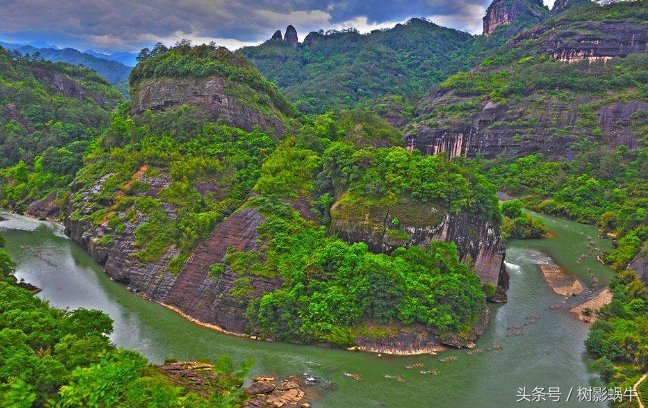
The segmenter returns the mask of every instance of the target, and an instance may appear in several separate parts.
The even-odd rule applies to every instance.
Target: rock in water
[[[271,38],[271,40],[283,40],[283,36],[280,30],[277,30],[273,35]]]
[[[291,46],[296,47],[297,47],[298,43],[298,37],[297,32],[294,26],[290,25],[289,25],[286,30],[285,37],[284,37],[286,42],[288,42]]]

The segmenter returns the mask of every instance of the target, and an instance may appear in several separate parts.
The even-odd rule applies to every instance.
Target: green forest
[[[597,226],[599,236],[611,240],[613,247],[598,258],[615,273],[609,285],[613,300],[597,311],[583,350],[607,387],[631,387],[648,369],[648,291],[646,287],[648,256],[648,52],[630,52],[588,59],[575,51],[569,64],[554,54],[556,48],[574,49],[589,40],[595,53],[600,42],[622,43],[648,25],[647,1],[597,5],[579,1],[560,12],[534,6],[539,15],[525,15],[487,37],[473,35],[415,18],[391,28],[363,34],[353,29],[312,32],[296,47],[277,39],[233,52],[214,43],[194,46],[189,40],[142,50],[128,80],[133,103],[92,70],[0,50],[0,208],[43,218],[30,207],[45,202],[54,207],[68,234],[109,270],[118,250],[123,275],[112,277],[143,297],[163,304],[173,296],[154,298],[184,279],[192,300],[174,298],[172,306],[194,319],[198,303],[226,304],[239,326],[233,332],[253,339],[358,350],[364,340],[388,344],[402,334],[431,335],[445,345],[472,348],[478,327],[511,280],[502,264],[505,246],[520,239],[551,239],[549,228],[530,211]],[[35,288],[13,277],[16,265],[0,247],[0,406],[21,407],[178,407],[193,406],[240,407],[253,397],[243,387],[254,364],[251,360],[236,364],[227,355],[208,363],[211,367],[201,387],[188,386],[138,353],[116,347],[110,340],[114,322],[99,310],[58,310],[33,294]],[[221,79],[224,89],[186,96],[182,105],[149,93],[156,81],[202,80]],[[443,154],[429,155],[416,149],[413,140],[431,134],[442,136],[423,147]],[[465,146],[437,149],[458,135]],[[247,131],[234,125],[237,114],[253,125]],[[202,98],[218,106],[218,110],[203,109],[196,100]],[[135,108],[145,97],[154,100],[146,111]],[[218,261],[197,265],[196,254]],[[261,126],[269,118],[278,120],[276,129]],[[216,256],[220,241],[233,243]],[[483,275],[484,264],[496,278]],[[499,112],[491,121],[489,109]]]
[[[158,367],[148,363],[145,358],[134,352],[117,348],[110,342],[109,336],[113,329],[113,321],[104,313],[97,310],[78,309],[72,311],[55,309],[36,297],[27,289],[22,287],[13,276],[15,265],[4,249],[0,248],[0,406],[7,407],[57,406],[64,407],[208,407],[239,407],[246,396],[241,388],[251,362],[237,368],[226,355],[214,363],[208,385],[197,391],[179,386]]]

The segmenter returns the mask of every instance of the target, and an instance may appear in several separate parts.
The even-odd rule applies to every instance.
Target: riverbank
[[[612,301],[612,293],[609,288],[605,288],[598,293],[592,298],[570,309],[571,312],[576,314],[581,321],[588,323],[594,323],[597,319],[597,312],[604,306],[608,304]]]
[[[490,311],[487,307],[480,315],[478,320],[470,331],[463,333],[457,333],[453,332],[438,334],[429,328],[420,325],[408,326],[402,326],[394,325],[397,335],[381,338],[358,336],[354,337],[354,346],[347,349],[349,351],[354,351],[397,356],[415,356],[429,354],[433,355],[446,351],[450,348],[463,348],[474,347],[474,341],[483,334],[488,325]],[[229,330],[219,325],[205,322],[192,316],[180,308],[149,297],[133,289],[129,286],[125,286],[131,293],[140,298],[157,304],[170,310],[199,327],[205,328],[223,334],[256,341],[273,342],[273,339],[265,339],[239,331]],[[40,222],[47,222],[64,227],[59,221],[47,220],[38,217],[32,212],[28,212],[22,216]],[[88,246],[87,253],[97,261],[101,263],[92,247]],[[316,346],[330,348],[332,347],[327,344],[312,343]],[[119,277],[114,278],[104,270],[105,274],[120,283]]]
[[[300,372],[316,380],[312,386],[318,397],[309,403],[315,408],[330,407],[380,406],[409,408],[429,406],[432,400],[436,407],[476,406],[487,408],[514,406],[518,387],[559,385],[579,387],[598,383],[598,376],[589,369],[583,357],[589,325],[575,323],[576,319],[565,309],[545,310],[564,299],[549,289],[538,268],[536,246],[543,245],[541,249],[555,259],[576,259],[592,231],[591,227],[567,221],[553,224],[559,240],[566,236],[570,238],[557,244],[554,240],[510,241],[507,245],[507,270],[511,276],[508,304],[490,305],[492,312],[490,324],[473,349],[448,349],[443,355],[395,356],[350,352],[337,349],[274,342],[254,341],[205,329],[162,306],[135,296],[122,285],[112,280],[86,251],[64,236],[58,225],[10,215],[11,221],[0,225],[7,240],[7,249],[18,263],[16,275],[44,289],[38,297],[61,309],[86,308],[104,310],[114,321],[113,341],[121,347],[138,351],[158,365],[171,356],[181,361],[214,361],[226,353],[239,363],[252,356],[256,360],[250,376],[270,374],[280,380]],[[510,335],[506,327],[521,324],[522,336]],[[524,325],[526,316],[541,316],[532,324]],[[604,408],[606,404],[592,402],[587,407]],[[31,247],[34,251],[23,251],[20,246]]]

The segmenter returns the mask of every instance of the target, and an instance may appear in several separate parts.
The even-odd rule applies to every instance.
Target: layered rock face
[[[407,200],[403,200],[391,206],[368,206],[361,200],[353,200],[345,195],[335,203],[331,210],[331,230],[342,238],[350,242],[366,242],[371,250],[378,252],[388,252],[398,247],[416,245],[427,245],[434,241],[454,242],[457,246],[462,261],[470,265],[474,265],[474,269],[484,284],[491,284],[499,289],[494,301],[502,301],[506,299],[505,293],[508,288],[508,275],[503,264],[505,253],[503,242],[498,228],[482,219],[464,214],[450,214],[446,211],[431,205]]]
[[[585,139],[608,146],[612,150],[622,144],[633,150],[640,145],[643,136],[639,130],[648,104],[640,95],[607,100],[594,89],[580,94],[571,90],[568,98],[552,95],[549,85],[539,89],[527,87],[528,78],[521,76],[517,85],[525,89],[502,101],[492,102],[489,94],[478,91],[440,90],[419,104],[419,117],[407,127],[405,140],[409,149],[418,149],[426,154],[443,154],[451,157],[481,155],[489,159],[499,155],[522,156],[532,154],[571,157],[576,153],[575,142]],[[534,57],[542,56],[566,63],[606,63],[613,58],[648,52],[648,25],[645,21],[604,19],[593,21],[582,21],[572,18],[564,18],[521,33],[508,43],[507,47],[525,49],[520,55]],[[584,66],[580,69],[585,78],[606,75],[605,66]],[[501,74],[505,76],[523,69],[509,63],[501,69]],[[461,110],[461,115],[448,115],[445,111],[451,106]],[[474,72],[489,71],[489,68],[478,67]],[[561,86],[557,83],[554,91],[561,91]],[[562,6],[567,6],[576,2],[563,2]],[[624,90],[630,95],[632,90]]]
[[[149,109],[155,111],[170,109],[187,104],[199,107],[209,114],[214,120],[250,131],[257,127],[275,134],[281,134],[283,130],[283,123],[278,115],[265,114],[254,108],[243,103],[239,97],[234,96],[235,87],[230,81],[216,76],[211,76],[204,78],[157,78],[145,79],[131,89],[131,102],[133,114],[140,114]]]
[[[220,223],[207,240],[200,244],[183,264],[179,274],[169,272],[169,263],[181,252],[173,245],[164,256],[154,262],[143,264],[134,255],[140,248],[135,245],[135,230],[146,221],[146,214],[141,214],[137,221],[127,223],[121,232],[114,231],[106,224],[94,226],[88,222],[80,222],[66,219],[66,234],[86,249],[95,260],[104,266],[106,272],[115,280],[127,284],[129,289],[145,298],[168,306],[200,322],[213,325],[227,332],[244,333],[246,320],[244,315],[249,299],[240,299],[231,294],[238,276],[226,265],[220,274],[209,273],[211,266],[222,262],[230,247],[240,251],[256,250],[260,246],[257,229],[264,219],[255,208],[247,208],[236,212]],[[254,296],[259,297],[280,287],[281,280],[250,276],[251,283],[255,290]],[[138,181],[147,183],[151,186],[145,194],[153,195],[168,185],[169,179],[166,175],[151,177],[139,171],[135,177]],[[100,238],[109,234],[112,238],[112,243],[108,245],[101,244]],[[174,208],[168,205],[167,210],[170,217],[175,217]],[[97,191],[106,178],[98,181],[92,190]],[[90,198],[91,191],[83,191],[79,193]],[[76,203],[77,209],[82,208],[82,200]]]
[[[538,22],[544,18],[548,10],[544,8],[542,0],[496,0],[488,7],[486,15],[483,19],[483,34],[488,37],[499,27],[509,25],[522,18]]]
[[[284,41],[293,47],[297,47],[299,43],[298,40],[298,36],[297,31],[295,27],[290,24],[286,29],[285,35],[282,36],[281,30],[277,30],[270,39],[271,42],[275,40],[280,41]]]
[[[541,52],[548,55],[553,59],[565,62],[577,62],[585,60],[591,63],[601,61],[606,62],[615,57],[623,57],[636,53],[648,53],[648,28],[646,24],[637,22],[608,20],[593,22],[580,22],[573,25],[567,30],[553,30],[551,26],[528,31],[520,35],[511,42],[511,46],[516,46],[526,40],[533,39],[541,39]]]
[[[578,137],[593,137],[592,128],[576,128],[577,124],[582,117],[578,106],[590,102],[585,100],[568,103],[555,98],[547,98],[542,100],[538,97],[529,97],[528,104],[497,104],[486,100],[482,102],[480,110],[469,112],[459,121],[438,126],[430,126],[424,122],[411,124],[406,133],[406,144],[409,149],[418,149],[425,154],[444,155],[451,157],[474,157],[478,154],[487,158],[493,158],[500,154],[515,156],[522,156],[532,154],[543,154],[547,156],[556,156],[561,155],[569,157],[576,153],[574,142]],[[636,101],[610,103],[603,106],[596,112],[601,135],[596,137],[611,149],[623,144],[633,150],[639,146],[641,136],[634,127],[632,123],[639,123],[633,114],[648,109],[648,103]],[[428,99],[425,110],[432,111],[438,106],[443,106],[449,103],[467,102],[472,98],[444,92],[440,92]],[[561,129],[570,129],[569,133],[561,132]],[[531,109],[530,104],[542,106]]]

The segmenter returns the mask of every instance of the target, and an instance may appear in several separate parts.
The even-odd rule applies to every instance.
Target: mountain
[[[291,127],[291,122],[297,115],[295,110],[276,89],[272,84],[268,83],[247,59],[224,48],[213,48],[205,45],[192,48],[182,46],[146,57],[135,67],[130,76],[130,91],[133,113],[140,114],[148,110],[157,111],[180,107],[186,104],[198,106],[213,119],[249,131],[258,127],[279,136],[285,133]]]
[[[471,71],[456,74],[440,85],[439,89],[420,104],[417,118],[408,126],[406,139],[409,145],[427,153],[474,157],[478,155],[491,158],[501,154],[520,156],[537,153],[553,156],[571,157],[577,153],[579,142],[602,143],[612,149],[622,145],[634,150],[641,144],[641,112],[648,108],[645,77],[647,64],[648,22],[645,2],[599,6],[590,2],[571,8],[546,23],[521,33]]]
[[[128,79],[131,68],[128,66],[111,58],[105,58],[101,54],[93,55],[88,53],[84,53],[72,48],[66,48],[62,49],[54,48],[39,48],[32,45],[26,45],[2,43],[1,45],[9,50],[15,50],[24,55],[29,54],[32,56],[37,53],[43,59],[54,62],[63,62],[75,65],[80,65],[93,70],[108,80],[112,85]]]
[[[234,52],[208,45],[192,47],[185,41],[170,49],[160,45],[144,55],[129,76],[131,103],[121,103],[80,146],[67,146],[54,136],[32,150],[33,159],[1,171],[0,198],[5,205],[39,217],[62,217],[68,235],[88,251],[112,278],[142,296],[229,333],[289,342],[318,343],[378,352],[418,353],[434,351],[440,344],[467,348],[483,332],[489,317],[486,301],[505,302],[509,278],[504,266],[503,228],[530,227],[536,238],[544,232],[520,207],[591,223],[616,240],[614,248],[599,259],[616,269],[613,304],[602,309],[586,346],[611,384],[632,384],[647,364],[648,295],[643,284],[648,256],[648,62],[646,1],[600,5],[588,2],[560,2],[552,12],[533,0],[495,0],[486,14],[484,36],[470,36],[417,18],[395,28],[362,35],[355,31],[310,33],[300,45],[294,26],[274,34],[266,44]],[[48,72],[60,66],[68,77],[69,67],[7,55],[2,81],[17,89],[24,87],[23,76],[4,76],[17,66],[64,94],[86,98],[105,81],[86,86]],[[33,105],[21,117],[11,105],[22,100],[23,94],[15,91],[6,102],[10,132],[38,109]],[[504,219],[496,191],[520,199],[507,205]],[[281,87],[308,114],[302,116],[277,87]],[[49,120],[45,125],[58,131],[69,127]],[[89,100],[82,114],[97,110]],[[45,63],[47,72],[33,71]]]
[[[495,189],[488,179],[445,158],[410,154],[398,145],[403,136],[383,119],[366,109],[348,109],[310,119],[302,117],[245,57],[217,47],[179,45],[170,49],[159,47],[143,57],[130,76],[132,103],[118,105],[108,126],[97,125],[102,134],[87,145],[81,169],[67,189],[56,189],[50,184],[52,169],[38,162],[2,170],[0,199],[16,208],[28,203],[27,214],[47,218],[58,207],[68,234],[102,264],[108,274],[145,298],[170,306],[192,318],[234,333],[291,342],[320,343],[378,351],[429,352],[444,344],[466,347],[484,331],[489,315],[485,300],[503,301],[508,284],[499,225],[501,221]],[[26,65],[46,63],[23,61]]]
[[[120,63],[130,67],[134,67],[137,63],[137,53],[127,52],[116,52],[109,54],[94,51],[89,49],[83,52],[98,58],[116,61]]]
[[[25,58],[19,58],[0,47],[0,70],[4,79],[0,86],[0,125],[4,130],[0,147],[1,153],[0,166],[5,167],[17,164],[20,160],[32,164],[34,159],[48,150],[61,148],[68,143],[87,141],[98,134],[98,128],[108,122],[110,112],[121,98],[117,92],[102,78],[90,70],[66,64],[41,61],[32,61]]]
[[[468,71],[451,76],[433,93],[419,104],[414,120],[405,129],[409,150],[449,157],[484,174],[496,184],[504,197],[517,197],[529,209],[597,225],[599,233],[614,240],[614,248],[599,259],[617,272],[609,288],[613,291],[612,301],[598,312],[586,343],[587,350],[596,360],[594,365],[608,384],[631,387],[646,370],[648,359],[648,308],[631,306],[648,302],[648,197],[648,32],[648,2],[559,2],[549,18],[520,31],[502,47],[492,50],[482,62]],[[592,278],[591,285],[595,289],[598,282]],[[495,28],[495,33],[506,28]]]
[[[483,20],[483,35],[490,36],[500,27],[516,26],[526,26],[536,24],[542,22],[549,14],[549,9],[544,6],[542,0],[495,0],[489,7]]]
[[[0,47],[0,71],[2,78],[0,85],[0,126],[3,130],[0,140],[0,183],[3,187],[0,193],[2,205],[21,210],[38,198],[53,191],[66,191],[75,173],[82,166],[81,159],[88,144],[100,134],[102,128],[109,123],[110,113],[122,97],[102,77],[87,69],[66,64],[32,60],[17,56]],[[57,206],[52,203],[53,195],[41,205],[45,215],[56,210]],[[30,168],[40,169],[45,175],[31,178],[27,176]]]
[[[275,33],[272,39],[259,46],[244,48],[237,51],[252,61],[266,78],[271,81],[304,113],[324,112],[328,109],[368,104],[374,99],[389,95],[398,95],[406,97],[423,96],[455,71],[469,68],[473,64],[472,57],[473,36],[459,31],[442,27],[422,19],[414,19],[387,30],[376,30],[368,34],[362,34],[353,30],[309,33],[301,44],[296,43],[296,31],[288,30],[285,35],[293,40],[284,39]]]

